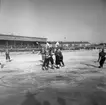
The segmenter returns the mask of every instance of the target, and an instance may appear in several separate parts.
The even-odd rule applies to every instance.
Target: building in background
[[[78,42],[64,41],[58,41],[59,44],[61,48],[62,47],[64,49],[72,49],[79,48],[83,48],[87,47],[91,45],[89,42]],[[48,41],[48,43],[51,43],[55,48],[55,44],[58,43],[55,41]]]
[[[21,36],[11,35],[6,35],[0,34],[0,50],[5,50],[3,49],[8,48],[12,50],[23,50],[28,49],[26,50],[36,49],[41,47],[45,45],[47,40],[47,38],[32,37]]]

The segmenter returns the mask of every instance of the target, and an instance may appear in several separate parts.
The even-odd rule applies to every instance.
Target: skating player
[[[56,68],[59,69],[60,67],[60,60],[59,53],[58,49],[56,49],[55,54],[55,60]]]
[[[49,61],[51,64],[51,69],[54,69],[54,63],[53,56],[54,52],[53,54],[53,49],[51,47],[49,50],[49,54],[50,58],[49,56]]]
[[[10,59],[9,50],[7,48],[5,53],[6,57],[6,61],[10,61]]]
[[[41,52],[42,58],[42,62],[44,62],[45,56],[45,50],[46,49],[42,48],[40,54]]]
[[[63,60],[63,55],[60,49],[58,49],[59,54],[59,58],[60,66],[64,66],[65,66]],[[63,65],[61,65],[61,64],[62,64]]]
[[[99,56],[98,61],[100,65],[99,68],[103,68],[103,67],[106,57],[105,58],[106,54],[104,51],[104,49],[102,49],[102,50],[99,54]]]
[[[45,54],[45,58],[42,66],[42,70],[46,70],[44,69],[48,70],[49,62],[49,56],[50,58],[49,54],[49,50],[46,50]]]

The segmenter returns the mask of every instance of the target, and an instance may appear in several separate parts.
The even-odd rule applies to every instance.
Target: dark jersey
[[[57,51],[55,51],[55,56],[59,56],[59,52]]]
[[[53,50],[51,50],[53,49],[49,50],[49,54],[51,58],[53,55]]]
[[[60,58],[61,57],[63,56],[61,50],[59,53]]]
[[[100,52],[99,55],[101,58],[102,59],[104,59],[106,54],[105,52]]]

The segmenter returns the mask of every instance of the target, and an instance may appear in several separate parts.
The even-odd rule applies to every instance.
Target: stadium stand
[[[42,47],[43,43],[45,46],[47,39],[47,38],[32,37],[21,36],[13,35],[8,35],[0,34],[0,51],[3,51],[7,48],[12,51],[19,51],[23,50],[22,51],[26,50],[27,51],[38,50]]]

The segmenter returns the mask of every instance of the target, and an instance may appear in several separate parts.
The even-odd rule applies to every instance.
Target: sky
[[[3,34],[11,34],[15,35],[39,37],[45,37],[49,39],[47,40],[54,41],[80,41],[99,42],[106,42],[106,0],[1,0],[0,5],[0,33]]]

